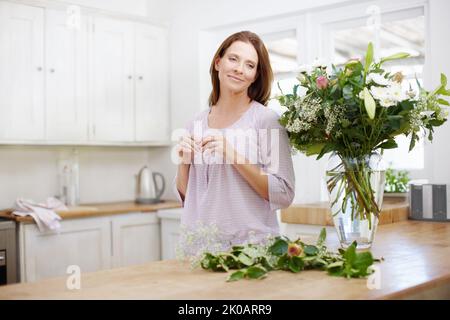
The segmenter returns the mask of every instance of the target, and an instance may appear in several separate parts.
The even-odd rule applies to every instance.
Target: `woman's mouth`
[[[243,80],[234,76],[230,75],[227,76],[236,81],[242,82]]]

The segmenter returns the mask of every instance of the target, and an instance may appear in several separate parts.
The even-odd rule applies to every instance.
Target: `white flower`
[[[389,91],[389,94],[395,101],[400,102],[408,99],[407,95],[402,91],[402,87],[401,84],[397,83],[393,83],[388,87]]]
[[[420,115],[424,116],[429,117],[435,112],[431,110],[427,110],[425,111],[420,112]]]
[[[379,85],[387,86],[391,84],[391,81],[387,79],[382,75],[377,73],[370,73],[366,79],[366,83],[368,83],[372,81]]]
[[[359,94],[359,98],[362,100],[364,100],[364,92],[362,89]]]
[[[384,87],[381,87],[373,86],[370,88],[370,92],[375,99],[379,100],[390,97],[389,96],[389,92],[388,88]]]
[[[379,100],[380,104],[383,107],[387,107],[385,108],[396,105],[397,103],[397,102],[389,97],[383,97],[383,98]]]

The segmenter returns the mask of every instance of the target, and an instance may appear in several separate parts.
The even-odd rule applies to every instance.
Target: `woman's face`
[[[232,92],[237,93],[245,91],[249,88],[256,78],[258,62],[258,54],[252,44],[240,41],[234,41],[226,51],[222,58],[216,60],[215,66],[216,72],[217,70],[220,83],[221,91],[229,89]]]

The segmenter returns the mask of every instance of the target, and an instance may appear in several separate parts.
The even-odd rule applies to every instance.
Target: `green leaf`
[[[315,255],[317,254],[319,250],[318,249],[316,246],[310,245],[306,245],[304,249],[305,254],[310,256]]]
[[[348,264],[352,265],[356,258],[356,246],[357,246],[356,242],[353,242],[347,249],[344,254],[344,258]]]
[[[327,269],[330,269],[339,268],[343,267],[344,263],[344,261],[338,261],[333,263],[332,263],[328,265]]]
[[[387,57],[381,59],[380,64],[382,64],[388,61],[402,59],[406,58],[410,56],[410,54],[408,53],[400,52],[402,53],[397,53]]]
[[[291,258],[289,262],[289,268],[292,272],[296,273],[300,272],[303,268],[304,267],[304,263],[302,259],[300,257],[296,256],[295,256]]]
[[[254,258],[258,257],[258,250],[254,247],[247,247],[242,250],[242,253],[246,254],[247,256],[254,259]]]
[[[319,236],[317,242],[317,246],[321,247],[324,243],[326,239],[326,228],[322,228]]]
[[[450,106],[450,103],[446,100],[442,99],[438,99],[437,102],[442,105]]]
[[[441,85],[445,88],[447,85],[447,76],[446,78],[445,74],[441,73]]]
[[[251,279],[259,279],[264,277],[265,275],[266,277],[267,272],[264,268],[256,266],[252,266],[247,269],[246,275]]]
[[[390,139],[380,145],[379,148],[386,149],[390,149],[397,148],[398,146],[394,139]]]
[[[366,75],[368,71],[371,64],[373,60],[373,44],[370,42],[368,45],[367,51],[365,59],[365,67],[364,69]]]
[[[251,266],[254,262],[253,259],[252,259],[245,254],[244,253],[240,253],[242,254],[239,254],[238,258],[240,262],[247,266]]]
[[[348,84],[344,86],[343,91],[343,95],[344,99],[349,100],[353,98],[353,87],[350,85]]]
[[[307,146],[305,154],[307,155],[305,156],[310,156],[315,154],[319,154],[325,145],[325,143],[317,143],[319,144],[314,144]]]
[[[366,111],[370,119],[374,119],[375,115],[376,105],[374,100],[367,87],[365,87],[363,93],[364,91],[364,103]]]
[[[275,255],[279,256],[283,255],[287,253],[288,246],[288,242],[282,239],[277,239],[271,247],[269,248],[269,252]]]
[[[246,271],[239,270],[233,273],[227,278],[227,282],[236,281],[244,278],[246,273],[244,272]]]
[[[359,270],[359,275],[363,276],[367,275],[367,268],[373,264],[373,258],[371,253],[369,252],[363,252],[357,254],[355,260],[353,264],[354,267]]]

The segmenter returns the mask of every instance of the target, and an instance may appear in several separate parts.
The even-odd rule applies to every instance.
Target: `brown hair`
[[[213,58],[210,68],[210,72],[212,84],[212,91],[209,98],[209,106],[215,105],[220,97],[220,83],[217,70],[215,68],[215,63],[218,58],[222,58],[229,47],[236,41],[241,41],[252,44],[256,51],[258,56],[258,61],[257,72],[255,80],[248,89],[248,97],[266,106],[270,96],[273,79],[273,74],[267,50],[264,44],[257,34],[247,31],[242,31],[231,35],[220,45]]]

